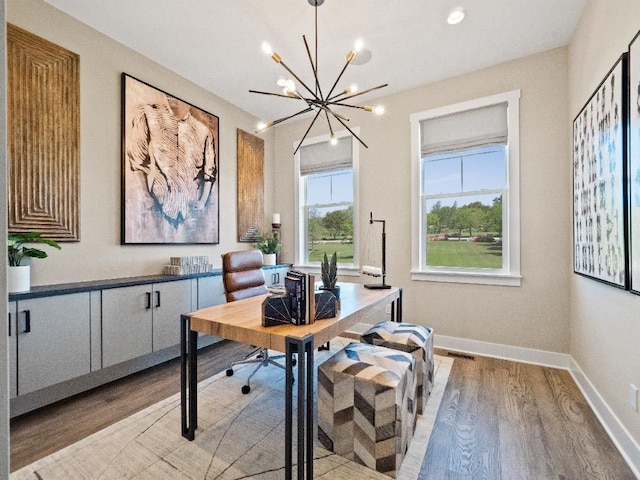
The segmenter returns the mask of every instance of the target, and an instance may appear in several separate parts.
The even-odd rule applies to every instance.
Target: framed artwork
[[[219,244],[219,121],[218,117],[135,78],[123,72],[122,76],[123,100],[122,144],[122,209],[121,244]]]
[[[256,242],[264,221],[264,140],[237,128],[237,229],[239,242]]]
[[[8,208],[7,223],[9,232],[13,233],[34,231],[41,232],[45,237],[59,241],[80,241],[80,64],[79,55],[11,24],[7,24],[7,143],[9,159],[7,184],[8,190]]]
[[[574,269],[575,273],[621,288],[628,288],[628,258],[626,246],[626,193],[627,55],[623,54],[612,68],[573,122],[573,147]]]
[[[630,243],[630,289],[632,293],[640,294],[640,31],[629,44],[629,150],[629,235]]]

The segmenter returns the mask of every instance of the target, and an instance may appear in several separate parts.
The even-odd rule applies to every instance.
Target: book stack
[[[165,275],[183,275],[212,272],[213,270],[213,265],[209,263],[208,256],[187,256],[183,257],[170,257],[170,265],[165,265],[164,272]]]
[[[299,325],[312,324],[315,320],[315,275],[292,270],[285,275],[285,292],[291,299],[291,305],[290,310],[292,323]]]
[[[283,293],[271,295],[262,303],[263,314],[262,319],[262,325],[266,327],[280,325],[305,325],[312,324],[316,320],[331,318],[337,316],[337,306],[336,297],[329,291],[315,292],[315,275],[292,270],[285,277],[285,288]]]

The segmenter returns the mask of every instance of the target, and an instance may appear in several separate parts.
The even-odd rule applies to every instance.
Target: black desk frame
[[[297,371],[298,375],[297,394],[297,480],[313,480],[314,446],[314,337],[310,334],[301,338],[285,337],[286,352],[285,395],[285,480],[293,480],[293,398],[294,372],[293,356],[297,354]],[[195,438],[195,431],[197,427],[197,347],[198,331],[191,331],[191,316],[181,314],[181,420],[183,437],[191,441]],[[399,296],[392,304],[391,321],[402,322],[402,289],[399,289]]]

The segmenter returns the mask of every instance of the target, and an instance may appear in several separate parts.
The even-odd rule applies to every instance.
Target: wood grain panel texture
[[[8,228],[10,232],[38,231],[58,241],[79,241],[79,139],[80,131],[79,56],[74,53],[10,24],[7,29],[8,83],[7,88],[8,104],[9,196]]]
[[[264,218],[264,140],[239,129],[237,133],[237,229],[239,242],[256,242],[258,231],[263,228]]]

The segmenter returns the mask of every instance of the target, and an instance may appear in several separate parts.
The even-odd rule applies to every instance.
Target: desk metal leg
[[[197,426],[197,341],[198,333],[190,330],[190,316],[182,314],[181,319],[181,411],[182,435],[190,441],[194,439]]]
[[[293,456],[292,452],[293,426],[293,355],[297,353],[298,374],[297,407],[297,480],[313,480],[314,438],[314,342],[312,335],[308,335],[300,339],[286,337],[286,384],[285,407],[285,480],[293,480]]]
[[[399,288],[398,299],[393,302],[391,310],[391,321],[402,323],[402,288]]]

